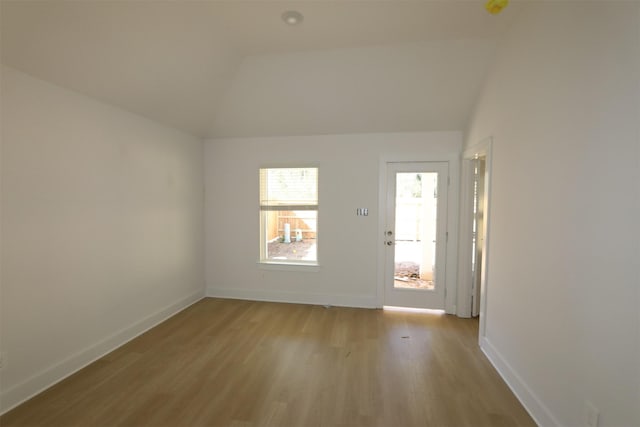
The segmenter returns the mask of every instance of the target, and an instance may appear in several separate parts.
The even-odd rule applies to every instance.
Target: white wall
[[[465,126],[472,106],[480,91],[495,50],[495,42],[481,39],[466,39],[312,51],[248,56],[243,60],[218,108],[213,137],[236,137],[335,134],[366,132],[406,132],[462,130]]]
[[[383,265],[378,262],[382,244],[379,205],[379,172],[381,160],[453,160],[451,167],[452,180],[449,201],[451,219],[450,242],[457,242],[457,159],[462,140],[461,132],[434,132],[428,133],[335,135],[291,137],[220,139],[205,142],[206,234],[206,265],[207,293],[212,296],[368,307],[381,305],[378,280]],[[258,168],[268,166],[294,166],[302,163],[319,165],[319,271],[307,272],[264,269],[257,262],[259,258]],[[447,260],[455,266],[456,246],[451,243]],[[455,285],[447,300],[447,310],[454,310]],[[456,271],[453,267],[447,269],[447,283],[454,284]],[[369,217],[356,216],[357,207],[369,208]]]
[[[7,354],[7,367],[1,371],[2,410],[6,410],[199,298],[203,295],[203,187],[202,142],[195,138],[66,90],[32,78],[11,68],[2,67],[2,243],[2,288],[1,351]]]
[[[585,426],[584,401],[589,401],[600,410],[600,426],[640,426],[639,274],[638,188],[640,184],[639,149],[639,4],[635,2],[555,2],[529,5],[498,50],[496,63],[477,107],[466,142],[467,146],[493,135],[493,164],[491,205],[489,277],[486,338],[482,345],[541,425]]]

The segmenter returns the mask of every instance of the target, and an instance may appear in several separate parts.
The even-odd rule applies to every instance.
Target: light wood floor
[[[477,347],[478,321],[443,315],[229,300],[208,298],[203,300],[1,417],[0,426],[301,426],[530,426],[534,423]]]

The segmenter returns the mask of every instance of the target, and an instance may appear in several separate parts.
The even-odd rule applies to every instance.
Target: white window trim
[[[301,263],[300,262],[292,263],[284,261],[258,261],[259,267],[260,269],[278,271],[288,271],[311,272],[320,272],[321,266],[317,262]]]

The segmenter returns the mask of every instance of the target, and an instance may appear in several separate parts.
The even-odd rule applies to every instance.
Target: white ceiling
[[[3,63],[27,73],[200,136],[242,136],[463,129],[491,58],[496,40],[508,30],[519,7],[513,4],[497,17],[487,14],[481,1],[377,1],[193,1],[1,1],[1,46]],[[280,19],[283,10],[297,9],[306,17],[299,27],[286,26]]]

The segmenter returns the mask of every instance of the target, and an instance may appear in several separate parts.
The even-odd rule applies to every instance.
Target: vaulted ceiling
[[[497,16],[488,15],[480,1],[348,1],[104,1],[1,1],[1,62],[28,74],[200,136],[264,136],[330,133],[462,130],[481,87],[497,42],[514,20],[519,5],[513,5]],[[305,20],[298,26],[287,26],[280,18],[283,11],[300,10]]]

